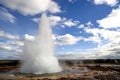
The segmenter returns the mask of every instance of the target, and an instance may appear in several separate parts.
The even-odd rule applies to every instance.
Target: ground
[[[77,65],[71,62],[64,62],[66,63],[61,65],[61,66],[63,69],[63,71],[58,73],[44,74],[36,74],[38,75],[32,74],[27,74],[19,73],[19,70],[20,66],[18,65],[4,65],[0,66],[0,80],[120,80],[120,65],[118,64],[82,64],[78,63]]]

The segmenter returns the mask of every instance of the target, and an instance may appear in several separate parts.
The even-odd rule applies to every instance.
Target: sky
[[[22,51],[24,47],[24,41],[27,40],[34,40],[38,32],[38,28],[40,24],[40,17],[42,13],[46,12],[47,15],[50,22],[53,34],[53,40],[54,38],[56,48],[55,49],[55,54],[56,54],[58,58],[63,59],[120,59],[120,6],[120,0],[0,0],[0,59],[20,59],[21,57]]]

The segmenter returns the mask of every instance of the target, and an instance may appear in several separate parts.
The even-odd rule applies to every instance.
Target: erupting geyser
[[[23,63],[20,71],[24,73],[31,73],[36,74],[49,73],[60,72],[61,70],[61,69],[58,62],[57,58],[55,57],[54,50],[54,41],[52,37],[52,33],[49,21],[45,13],[43,13],[41,17],[39,31],[38,30],[38,34],[35,38],[35,40],[31,41],[26,41],[25,44],[22,57],[22,61]]]

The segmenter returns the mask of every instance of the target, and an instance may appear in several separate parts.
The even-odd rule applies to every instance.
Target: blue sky
[[[28,0],[24,1],[24,0],[19,1],[11,0],[0,0],[0,59],[19,59],[22,52],[22,48],[24,47],[24,40],[33,40],[38,31],[39,21],[41,14],[41,13],[46,12],[49,20],[50,21],[53,33],[53,37],[55,41],[56,49],[56,53],[60,58],[73,59],[87,59],[116,58],[120,58],[120,6],[120,1],[118,0],[48,0],[42,1],[44,0],[39,0],[35,1],[35,0],[28,1]]]

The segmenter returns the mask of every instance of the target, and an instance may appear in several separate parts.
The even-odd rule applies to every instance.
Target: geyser
[[[61,71],[61,67],[59,65],[57,58],[55,57],[54,50],[54,41],[52,37],[52,32],[49,21],[45,13],[43,13],[41,17],[40,22],[38,34],[35,38],[35,40],[31,41],[25,41],[25,44],[22,57],[22,61],[23,63],[20,70],[23,73],[31,73],[36,74],[51,73],[59,72]]]

